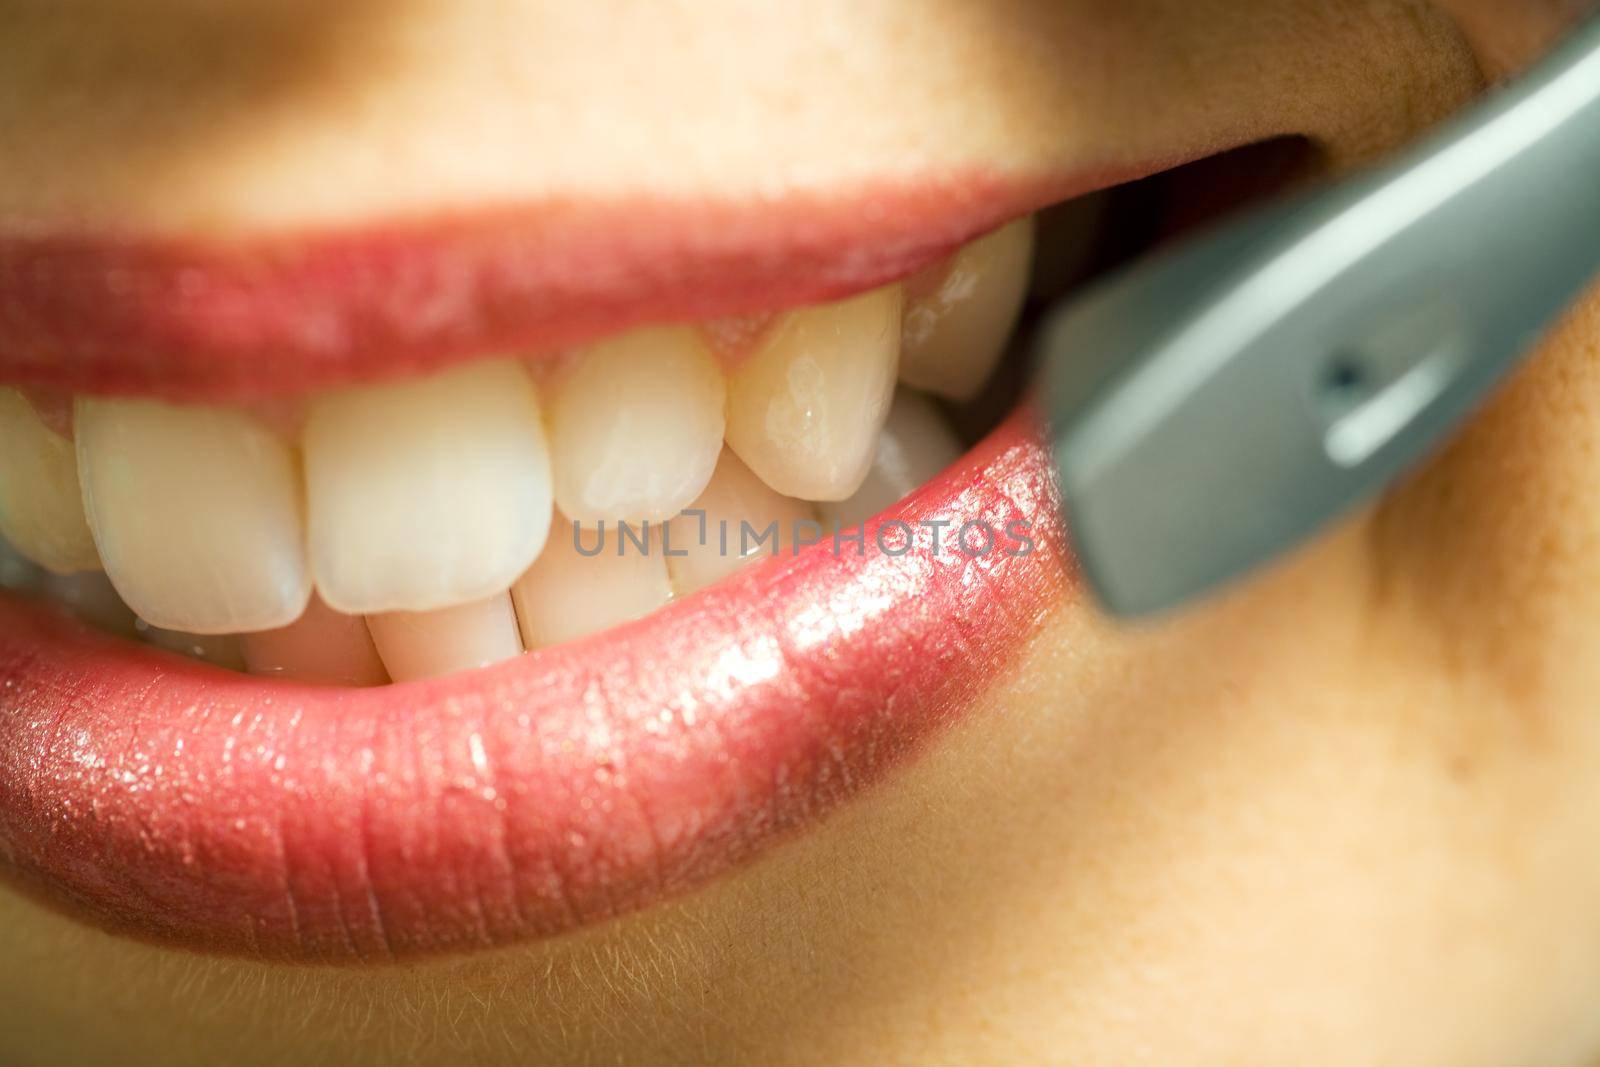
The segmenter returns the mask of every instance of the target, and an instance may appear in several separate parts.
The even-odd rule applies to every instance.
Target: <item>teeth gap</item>
[[[1043,314],[1056,301],[1117,270],[1123,269],[1187,234],[1218,223],[1270,197],[1315,180],[1327,173],[1331,162],[1304,136],[1282,136],[1236,148],[1144,178],[1046,208],[1036,215],[1035,252],[1025,302],[1000,361],[979,392],[966,402],[940,404],[962,442],[969,447],[1017,406],[1027,386],[1031,369],[1026,355]]]
[[[305,684],[367,686],[464,670],[622,625],[766,557],[791,551],[829,526],[851,527],[891,506],[937,474],[1015,405],[1026,383],[1025,342],[1042,305],[1180,232],[1240,206],[1230,189],[1259,194],[1312,174],[1320,164],[1305,141],[1283,138],[1060,205],[981,237],[902,283],[817,307],[632,332],[553,359],[480,361],[419,381],[345,389],[299,401],[238,409],[166,406],[149,401],[80,399],[0,387],[0,589],[41,596],[98,628],[224,668]]]

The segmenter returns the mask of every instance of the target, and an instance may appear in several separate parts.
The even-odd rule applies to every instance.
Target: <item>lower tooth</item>
[[[797,530],[816,520],[807,503],[780,495],[759,478],[733,452],[725,449],[706,491],[691,506],[691,511],[702,511],[704,516],[684,513],[667,525],[668,568],[675,592],[682,596],[712,584],[761,557],[792,552]],[[777,537],[757,544],[757,537],[772,528]]]
[[[426,612],[504,592],[536,558],[547,536],[552,506],[550,467],[537,398],[526,370],[511,360],[469,364],[422,381],[339,390],[312,402],[304,433],[310,551],[318,589],[329,605],[350,615],[397,611]]]
[[[136,617],[113,586],[108,576],[100,572],[88,572],[67,576],[45,575],[39,587],[40,592],[78,618],[103,631],[125,637],[136,637]]]
[[[522,647],[510,595],[502,592],[488,598],[430,612],[394,612],[370,616],[367,621],[378,652],[393,682],[401,682],[444,675],[487,665],[520,655]]]
[[[780,494],[812,500],[843,500],[858,488],[872,459],[873,445],[891,399],[900,344],[902,291],[897,284],[832,304],[793,311],[775,323],[729,382],[727,443],[758,476]]]
[[[15,389],[0,387],[0,528],[17,552],[53,573],[64,574],[101,569],[99,558],[84,515],[73,443],[47,426],[24,395]]]
[[[944,268],[933,291],[908,299],[904,317],[900,380],[907,385],[957,400],[971,399],[991,376],[1014,326],[1026,294],[1033,246],[1033,221],[1031,217],[1010,224],[963,247]],[[915,290],[916,279],[907,284]]]
[[[860,489],[846,501],[818,504],[819,516],[827,527],[850,527],[862,523],[902,500],[957,460],[961,453],[960,443],[935,405],[927,398],[907,390],[899,390],[877,443],[872,468]]]
[[[532,649],[574,640],[647,614],[669,601],[673,592],[658,535],[659,528],[631,525],[627,534],[614,525],[576,530],[571,522],[559,513],[553,523],[551,538],[541,556],[511,591],[525,647]]]
[[[250,673],[314,685],[365,686],[381,685],[388,680],[388,675],[374,645],[367,623],[362,617],[337,613],[314,595],[304,614],[288,627],[243,635],[242,641],[245,664]]]
[[[220,407],[174,407],[149,400],[79,400],[74,424],[86,512],[106,570],[130,607],[154,626],[193,633],[233,633],[286,625],[301,613],[311,591],[303,543],[300,482],[293,452],[281,439],[247,415]]]
[[[242,671],[246,668],[239,635],[203,635],[163,629],[149,625],[141,620],[137,625],[138,632],[147,643],[186,657],[202,661],[229,670]]]

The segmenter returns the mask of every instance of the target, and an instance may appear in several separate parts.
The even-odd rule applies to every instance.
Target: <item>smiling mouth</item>
[[[278,258],[252,289],[239,250],[200,256],[187,312],[162,298],[186,252],[59,238],[0,244],[0,278],[32,316],[10,315],[0,388],[0,586],[0,872],[46,901],[119,932],[212,951],[323,961],[382,959],[503,944],[606,919],[708,881],[822,815],[958,718],[1070,588],[1051,471],[1019,392],[1014,329],[1024,306],[1150,244],[1152,191],[1183,190],[1183,205],[1220,186],[1214,160],[1055,206],[1037,228],[1030,210],[1109,182],[1077,179],[1034,188],[884,199],[846,228],[755,228],[709,253],[714,270],[680,247],[666,266],[603,249],[580,287],[547,286],[509,316],[500,244],[469,288],[374,304],[370,273],[419,235],[371,235],[345,274],[308,271],[316,250]],[[398,258],[436,280],[473,255],[475,232],[444,227]],[[1303,144],[1248,158],[1247,171],[1303,169]],[[515,260],[546,281],[560,273],[527,250]],[[116,359],[107,340],[120,331],[131,355]],[[272,339],[286,343],[276,365],[261,358]]]
[[[492,663],[621,624],[713,583],[759,555],[793,554],[797,542],[821,537],[806,526],[854,526],[907,495],[959,456],[959,443],[928,395],[969,400],[991,376],[1023,302],[1034,240],[1029,217],[973,241],[913,277],[837,301],[787,311],[637,329],[576,349],[523,358],[478,358],[425,376],[240,403],[173,403],[142,397],[0,392],[0,433],[6,438],[4,528],[17,551],[56,577],[42,591],[60,603],[93,598],[107,628],[222,665],[309,683],[358,685],[432,677]]]

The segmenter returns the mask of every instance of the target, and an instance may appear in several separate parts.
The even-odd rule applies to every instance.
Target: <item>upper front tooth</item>
[[[176,407],[150,401],[79,399],[76,411],[76,441],[87,516],[107,572],[126,603],[152,626],[201,634],[240,632],[284,625],[300,615],[312,588],[304,552],[299,478],[291,448],[244,413],[216,407]]]
[[[329,606],[348,614],[431,611],[504,593],[538,555],[547,537],[552,508],[550,465],[534,389],[525,369],[511,360],[469,364],[427,380],[341,390],[315,400],[308,414],[304,437],[311,557],[318,589]]]
[[[607,520],[651,520],[670,517],[694,499],[709,480],[721,447],[724,425],[725,381],[696,331],[688,326],[640,330],[593,346],[569,371],[549,405],[556,505],[569,517],[584,524]]]
[[[867,473],[875,441],[891,400],[900,341],[901,287],[889,286],[841,302],[794,311],[772,326],[729,383],[727,442],[749,468],[780,494],[812,500],[843,500],[856,490]]]
[[[73,443],[49,428],[25,396],[13,388],[0,388],[0,529],[16,551],[53,573],[63,574],[100,569],[99,559],[84,515]]]
[[[971,399],[991,375],[1003,351],[1026,294],[1033,245],[1034,221],[1030,216],[1007,225],[963,247],[946,266],[936,287],[930,292],[908,299],[904,320],[900,380],[905,384],[957,400]]]
[[[954,462],[962,454],[959,441],[935,405],[925,396],[903,389],[898,391],[876,446],[872,467],[862,486],[847,501],[819,504],[820,517],[827,526],[850,527],[866,521],[909,495]]]

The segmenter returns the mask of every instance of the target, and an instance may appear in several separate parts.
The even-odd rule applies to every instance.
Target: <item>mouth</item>
[[[887,773],[961,716],[1073,589],[1053,477],[1024,393],[1028,311],[1171,234],[1308,170],[1305,142],[1284,140],[1187,163],[1019,186],[947,183],[842,201],[729,210],[717,225],[664,210],[627,229],[578,215],[449,223],[240,249],[156,247],[103,238],[0,239],[0,533],[0,846],[0,873],[38,898],[116,932],[203,951],[321,962],[382,960],[503,945],[599,922],[707,883],[808,826]]]

